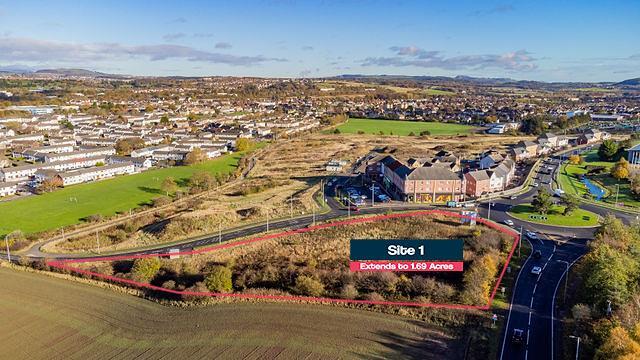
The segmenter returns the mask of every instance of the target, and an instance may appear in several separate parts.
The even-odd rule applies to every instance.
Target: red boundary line
[[[304,228],[260,236],[239,241],[216,245],[197,250],[174,253],[146,254],[83,258],[45,262],[49,266],[91,276],[135,286],[168,293],[181,295],[204,296],[227,298],[258,299],[265,299],[287,301],[307,301],[325,303],[338,303],[422,307],[455,309],[465,309],[486,310],[490,309],[497,291],[520,239],[518,233],[514,231],[482,218],[476,216],[476,221],[486,226],[512,236],[515,240],[486,305],[443,304],[389,301],[356,300],[318,297],[312,297],[288,295],[270,295],[182,291],[167,289],[147,283],[139,282],[77,268],[66,264],[102,261],[113,261],[173,255],[195,255],[253,243],[276,238],[328,228],[352,224],[371,222],[387,219],[411,217],[427,215],[440,215],[465,219],[471,219],[472,217],[449,211],[441,210],[421,210],[417,211],[380,215],[332,222]]]

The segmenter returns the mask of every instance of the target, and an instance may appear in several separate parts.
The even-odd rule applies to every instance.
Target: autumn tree
[[[115,146],[117,155],[126,156],[130,155],[132,151],[142,148],[145,146],[144,140],[137,138],[124,138],[126,139],[121,139],[117,141]]]
[[[198,171],[193,174],[189,180],[189,184],[190,188],[199,191],[204,191],[212,189],[215,183],[215,180],[211,173],[204,171]]]
[[[201,163],[207,160],[207,156],[206,153],[201,149],[199,148],[195,148],[187,154],[185,158],[184,163],[187,165],[191,165]]]
[[[618,180],[626,179],[628,178],[630,173],[629,168],[629,162],[623,157],[612,167],[611,172],[611,176]]]
[[[569,163],[573,165],[577,165],[582,164],[584,160],[583,159],[580,155],[576,154],[574,154],[569,157]]]
[[[53,177],[43,180],[41,184],[37,187],[38,192],[42,193],[51,192],[63,186],[63,183],[59,176],[53,176]]]
[[[246,138],[240,138],[236,140],[236,150],[240,152],[246,151],[252,148],[254,144],[250,139]]]
[[[167,194],[168,197],[170,193],[174,193],[178,190],[178,186],[175,181],[172,177],[167,177],[162,181],[160,189]]]

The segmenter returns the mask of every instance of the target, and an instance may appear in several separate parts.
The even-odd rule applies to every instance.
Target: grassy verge
[[[562,226],[594,226],[598,224],[598,216],[594,213],[581,209],[574,210],[570,215],[563,215],[564,207],[565,206],[557,205],[552,206],[548,213],[544,215],[547,220],[541,220],[535,217],[542,215],[535,211],[532,205],[524,204],[520,205],[516,205],[509,210],[510,215],[522,220],[540,224]],[[529,217],[531,216],[536,216],[533,218]]]
[[[452,123],[427,122],[409,121],[391,120],[352,118],[345,123],[336,127],[341,133],[350,134],[357,134],[362,131],[365,134],[372,134],[379,135],[381,131],[385,135],[396,135],[407,136],[411,133],[418,135],[424,131],[429,131],[430,135],[435,136],[460,135],[472,133],[476,128],[470,126]]]

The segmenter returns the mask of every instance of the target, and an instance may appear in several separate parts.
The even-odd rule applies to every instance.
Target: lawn
[[[602,201],[609,204],[615,205],[616,201],[616,193],[618,193],[618,202],[623,203],[627,206],[640,207],[640,201],[634,198],[630,190],[630,184],[627,180],[619,181],[609,175],[609,169],[616,163],[612,162],[601,161],[597,155],[597,151],[593,150],[585,154],[585,163],[581,165],[566,164],[561,167],[558,179],[562,189],[568,193],[580,197],[584,197],[588,192],[586,186],[579,180],[579,176],[587,173],[586,165],[607,167],[603,174],[587,177],[599,186],[606,190],[606,194]],[[619,184],[619,192],[616,185]]]
[[[352,134],[356,134],[361,131],[367,134],[378,134],[382,131],[386,135],[399,135],[406,136],[412,133],[417,136],[423,131],[429,131],[432,136],[440,136],[464,134],[469,134],[477,128],[471,126],[452,123],[426,122],[408,121],[391,120],[352,118],[345,123],[336,127],[341,133]]]
[[[188,308],[166,306],[136,297],[93,286],[33,273],[0,268],[0,316],[4,319],[0,324],[3,359],[121,359],[144,358],[191,359],[209,358],[234,359],[276,359],[403,358],[424,359],[463,358],[464,342],[455,338],[448,330],[398,316],[351,309],[314,305],[270,303],[237,303]]]
[[[598,216],[595,214],[586,210],[578,209],[567,216],[563,215],[564,206],[558,205],[554,205],[547,214],[543,215],[547,217],[546,221],[529,217],[531,216],[540,216],[542,215],[535,211],[531,205],[525,204],[527,205],[516,205],[509,210],[509,214],[519,219],[527,221],[541,224],[563,226],[594,226],[598,224]]]
[[[14,230],[20,230],[26,233],[34,233],[79,223],[84,218],[93,214],[101,214],[107,217],[149,203],[152,199],[163,195],[159,188],[164,178],[173,177],[179,185],[185,186],[188,179],[195,171],[204,170],[213,173],[219,172],[226,173],[232,172],[237,166],[242,153],[229,154],[194,166],[181,166],[151,170],[138,174],[123,176],[92,183],[75,185],[46,194],[30,196],[20,199],[0,203],[0,235],[8,233]]]

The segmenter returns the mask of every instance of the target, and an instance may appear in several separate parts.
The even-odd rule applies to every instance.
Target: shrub
[[[132,268],[131,273],[133,279],[137,281],[144,282],[148,282],[155,277],[161,266],[161,261],[155,257],[145,258],[136,259]]]
[[[350,284],[344,284],[340,292],[340,297],[344,299],[353,299],[357,298],[359,293],[357,289],[354,285]]]
[[[220,293],[225,293],[229,292],[233,289],[232,280],[232,273],[230,269],[224,266],[214,266],[205,278],[205,285],[210,291]]]
[[[302,295],[317,297],[323,294],[324,290],[324,285],[318,281],[311,277],[303,275],[297,277],[295,283],[294,290],[298,293]]]

